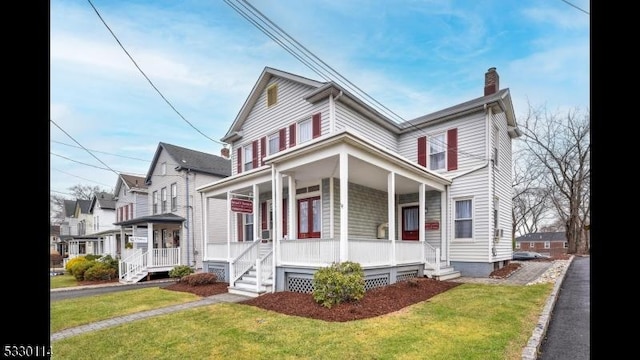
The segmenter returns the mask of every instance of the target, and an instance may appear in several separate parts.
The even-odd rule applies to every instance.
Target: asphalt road
[[[160,280],[153,280],[131,284],[107,286],[88,287],[73,289],[58,289],[60,290],[50,292],[50,301],[54,301],[73,298],[103,294],[111,292],[130,290],[149,287],[159,287],[168,285],[176,281],[172,279],[170,280],[162,279]]]
[[[579,360],[590,359],[590,257],[575,257],[567,270],[564,280],[558,294],[555,305],[550,317],[549,327],[539,349],[538,360]]]

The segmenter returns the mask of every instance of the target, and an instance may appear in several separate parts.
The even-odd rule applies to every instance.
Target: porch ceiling
[[[353,156],[349,156],[349,173],[348,177],[350,182],[386,192],[388,189],[388,176],[389,170],[364,161]],[[318,178],[322,178],[333,177],[340,180],[339,161],[339,156],[336,155],[291,169],[288,173],[293,173],[299,187],[308,184],[317,184]],[[414,193],[418,191],[419,183],[400,175],[396,174],[395,185],[395,190],[397,194],[403,194]]]

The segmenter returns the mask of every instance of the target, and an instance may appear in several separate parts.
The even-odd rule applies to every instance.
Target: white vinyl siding
[[[451,129],[457,128],[458,142],[458,170],[441,172],[446,176],[454,176],[485,164],[487,159],[486,150],[486,123],[483,112],[479,112],[464,117],[458,120],[443,123],[419,129],[413,129],[405,133],[400,136],[398,150],[399,154],[414,163],[418,163],[417,144],[417,139],[423,136],[427,136],[427,147],[429,147],[430,137],[436,134],[443,133]],[[486,181],[486,178],[481,181]]]
[[[398,138],[395,134],[352,110],[338,101],[336,104],[336,122],[335,127],[336,131],[347,129],[368,140],[372,143],[377,144],[382,147],[394,152],[398,152]]]
[[[232,175],[237,174],[237,151],[238,147],[246,145],[267,135],[286,127],[286,144],[289,149],[289,126],[307,118],[311,119],[312,114],[321,113],[321,134],[327,134],[329,126],[329,110],[328,99],[314,105],[303,99],[314,88],[310,86],[290,81],[291,80],[275,77],[269,81],[267,87],[275,83],[278,83],[278,95],[277,106],[267,107],[266,96],[266,88],[259,97],[242,125],[242,138],[231,144],[232,169]],[[298,138],[298,132],[295,137]],[[296,146],[300,143],[296,142]]]
[[[492,122],[494,127],[498,129],[498,133],[493,136],[498,144],[498,167],[492,167],[493,175],[493,186],[494,196],[499,199],[498,222],[499,226],[503,231],[503,237],[495,245],[497,252],[496,259],[503,260],[510,259],[512,251],[512,225],[511,213],[512,205],[512,167],[511,169],[512,158],[511,151],[512,141],[507,132],[507,125],[505,115],[502,113],[493,116]]]

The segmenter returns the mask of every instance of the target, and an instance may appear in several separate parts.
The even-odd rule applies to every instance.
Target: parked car
[[[512,259],[515,260],[524,260],[543,259],[550,259],[550,256],[542,254],[537,252],[527,251],[522,251],[518,252],[514,252],[513,255]]]

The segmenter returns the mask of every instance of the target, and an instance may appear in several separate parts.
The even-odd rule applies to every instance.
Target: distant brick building
[[[554,257],[563,254],[567,254],[568,244],[565,232],[537,232],[518,237],[515,240],[515,251],[533,251]]]

